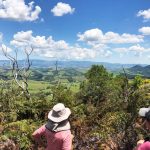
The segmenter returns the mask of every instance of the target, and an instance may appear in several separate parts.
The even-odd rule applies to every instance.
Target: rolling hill
[[[133,67],[136,64],[126,64],[114,63],[100,62],[84,61],[58,61],[57,64],[58,62],[58,67],[61,68],[67,68],[88,69],[93,65],[95,64],[99,65],[103,65],[105,67],[109,70],[111,71],[115,71],[122,68],[122,67],[127,68]],[[31,60],[32,62],[32,66],[30,67],[35,68],[55,68],[56,61],[52,61],[40,60]],[[10,66],[10,61],[8,60],[0,60],[0,67],[7,68]],[[20,66],[23,66],[24,64],[24,60],[20,60],[18,61]]]
[[[145,78],[150,78],[150,65],[144,66],[136,65],[130,68],[126,69],[127,71],[128,76],[131,76],[140,75]]]

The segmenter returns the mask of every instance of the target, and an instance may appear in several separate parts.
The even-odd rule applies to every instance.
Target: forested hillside
[[[122,67],[129,68],[135,66],[135,64],[127,64],[115,63],[101,62],[87,61],[56,61],[40,60],[33,60],[35,59],[31,60],[32,62],[32,66],[30,67],[35,68],[55,68],[56,64],[56,62],[57,62],[58,68],[62,69],[63,68],[67,68],[84,69],[88,69],[93,65],[102,65],[106,68],[108,69],[106,70],[116,71],[118,69],[122,69]],[[8,60],[0,60],[0,67],[6,68],[10,67],[10,61]],[[18,63],[20,66],[24,66],[24,60],[18,60]],[[143,66],[145,66],[144,64]]]
[[[132,76],[133,77],[138,74],[139,75],[143,77],[144,78],[150,78],[150,65],[144,66],[136,65],[132,67],[127,69],[128,73],[128,76],[131,77]]]
[[[128,80],[125,74],[116,76],[108,72],[102,65],[93,65],[87,72],[80,72],[74,69],[66,69],[56,72],[56,70],[50,70],[43,69],[31,70],[30,79],[28,82],[30,95],[27,96],[22,90],[11,77],[11,72],[4,70],[2,76],[0,83],[1,84],[0,93],[0,123],[1,121],[0,130],[1,133],[0,138],[0,147],[14,147],[14,149],[28,150],[31,149],[37,149],[37,146],[34,142],[31,137],[32,132],[39,127],[39,126],[47,121],[47,114],[54,104],[61,102],[71,109],[72,113],[70,120],[72,128],[72,134],[74,135],[73,146],[75,150],[93,150],[120,149],[124,150],[126,149],[130,150],[135,146],[138,139],[146,134],[144,131],[136,127],[138,123],[138,111],[140,107],[148,107],[150,103],[150,99],[149,95],[150,89],[150,81],[147,79],[143,79],[139,76],[137,76],[132,80]],[[47,81],[40,81],[45,80]],[[59,82],[52,82],[57,81]]]

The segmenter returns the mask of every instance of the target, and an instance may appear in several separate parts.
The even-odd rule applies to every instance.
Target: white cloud
[[[150,9],[146,9],[148,10],[140,10],[137,15],[138,17],[142,16],[144,19],[144,21],[146,21],[150,20]]]
[[[62,40],[58,41],[54,41],[52,37],[53,36],[49,36],[46,40],[46,37],[44,36],[35,36],[35,38],[32,34],[34,33],[30,30],[25,32],[23,31],[19,32],[16,34],[15,34],[13,38],[14,38],[10,43],[12,44],[10,45],[15,45],[17,47],[23,46],[27,46],[31,45],[36,49],[40,48],[41,49],[60,50],[65,49],[69,46],[68,45],[65,41]]]
[[[24,32],[25,31],[18,32],[18,33],[14,35],[14,39],[18,41],[21,40],[26,41],[30,41],[32,37],[32,31],[31,30]]]
[[[148,50],[138,44],[136,45],[132,45],[134,46],[129,47],[129,51],[142,52],[144,52]]]
[[[104,42],[107,43],[122,43],[120,44],[127,43],[138,43],[143,41],[143,36],[139,35],[135,35],[124,33],[121,35],[117,34],[119,33],[108,32],[106,34],[105,32],[104,38]]]
[[[71,59],[75,60],[90,59],[95,58],[97,56],[97,52],[93,50],[85,48],[78,47],[74,47],[72,46],[70,47],[68,48],[70,49],[65,49],[61,51],[49,51],[49,50],[45,52],[44,56],[47,57],[53,58],[57,58],[65,60]]]
[[[103,35],[102,31],[97,28],[89,30],[85,31],[82,35],[80,32],[77,36],[80,38],[77,40],[82,41],[83,41],[87,42],[87,43],[92,45],[92,43],[99,43],[100,40],[103,39]]]
[[[128,51],[128,49],[126,48],[115,48],[114,51],[120,53],[127,53]]]
[[[104,34],[100,29],[96,28],[97,29],[92,29],[85,31],[82,35],[80,32],[77,36],[80,38],[77,40],[86,42],[91,45],[96,44],[101,44],[99,43],[108,44],[108,43],[117,44],[132,43],[136,43],[143,42],[143,40],[144,36],[140,35],[129,34],[125,33],[121,35],[120,35],[117,33],[112,32],[108,32]]]
[[[150,59],[150,55],[148,55],[147,58]]]
[[[0,18],[9,19],[19,21],[33,21],[39,18],[39,15],[41,11],[41,9],[39,6],[35,6],[34,8],[34,3],[33,1],[29,3],[27,4],[29,5],[26,5],[24,0],[0,0]]]
[[[2,39],[3,41],[3,35],[4,34],[0,33],[0,53],[4,54],[3,53],[2,49],[3,50],[4,50],[8,52],[8,53],[12,51],[12,49],[4,44],[3,45]]]
[[[60,2],[58,3],[57,3],[56,7],[55,5],[53,9],[51,9],[51,11],[54,15],[55,16],[62,16],[66,14],[72,14],[75,10],[75,8],[71,8],[71,6],[70,5],[65,3]]]
[[[34,53],[39,56],[51,58],[55,58],[65,60],[70,59],[74,60],[78,59],[82,60],[83,59],[93,59],[97,57],[107,57],[111,55],[111,52],[107,50],[105,50],[104,45],[100,45],[96,47],[87,48],[81,47],[81,46],[77,44],[72,46],[67,43],[67,42],[63,40],[55,41],[50,35],[47,39],[45,36],[33,36],[32,33],[33,35],[32,31],[25,31],[27,32],[22,31],[17,33],[13,36],[13,40],[10,43],[11,45],[16,47],[19,48],[24,48],[30,45],[32,45],[34,49]]]
[[[3,50],[8,53],[12,52],[12,49],[7,46],[4,44],[2,44],[0,48],[0,53],[1,51],[3,54]]]
[[[141,46],[138,44],[136,45],[134,45],[129,47],[115,48],[114,51],[120,53],[120,54],[132,52],[137,56],[141,55],[145,52],[150,52],[150,48],[146,48]]]
[[[139,29],[139,33],[140,32],[144,35],[150,35],[150,27],[143,27]]]
[[[3,36],[2,32],[1,34],[0,32],[0,42],[2,42]]]
[[[104,55],[104,57],[110,57],[112,54],[112,52],[110,51],[106,51]]]
[[[32,44],[30,43],[32,39],[32,31],[30,30],[26,32],[23,31],[19,32],[12,37],[14,38],[10,43],[11,45],[15,45],[17,47],[24,47]]]

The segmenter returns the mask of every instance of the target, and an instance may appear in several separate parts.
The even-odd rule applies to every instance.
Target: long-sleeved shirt
[[[68,130],[57,132],[53,132],[49,130],[44,126],[46,125],[44,125],[42,126],[33,133],[33,136],[37,142],[40,142],[41,138],[41,136],[45,136],[45,137],[47,141],[47,146],[46,150],[71,150],[72,142],[72,135],[70,130]]]
[[[148,140],[147,142],[143,142],[145,143],[139,145],[135,150],[150,150],[150,142]]]

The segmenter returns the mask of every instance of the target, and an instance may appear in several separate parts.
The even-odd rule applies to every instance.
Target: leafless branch
[[[28,51],[25,47],[24,53],[25,51],[26,58],[25,63],[23,67],[20,67],[18,63],[18,50],[13,51],[15,52],[15,56],[12,56],[8,53],[7,48],[3,47],[2,48],[3,53],[6,58],[10,60],[11,68],[13,76],[14,81],[16,82],[18,86],[22,89],[23,93],[25,94],[28,99],[30,95],[28,89],[28,79],[30,74],[29,71],[32,64],[30,60],[30,56],[33,51],[33,47],[31,45],[31,47]]]

